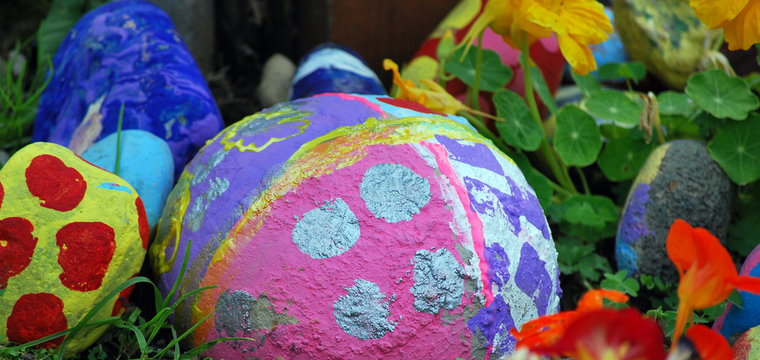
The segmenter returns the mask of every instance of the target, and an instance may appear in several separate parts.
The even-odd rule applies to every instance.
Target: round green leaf
[[[680,115],[688,117],[697,109],[689,97],[683,93],[668,90],[657,95],[658,108],[661,115]]]
[[[629,98],[623,92],[612,90],[605,90],[590,95],[584,106],[595,117],[605,120],[613,121],[620,124],[627,124],[634,125],[639,123],[642,110],[642,106]]]
[[[583,95],[587,97],[593,94],[601,91],[601,86],[594,76],[590,74],[586,75],[579,75],[571,71],[571,75],[574,81],[583,94]]]
[[[557,152],[566,165],[575,166],[586,166],[594,163],[602,147],[601,135],[595,121],[589,114],[574,106],[565,106],[557,112],[556,121],[556,134],[554,140],[554,145]]]
[[[756,180],[760,177],[760,141],[756,140],[760,138],[760,115],[752,114],[747,120],[739,123],[732,122],[723,127],[708,145],[707,147],[712,157],[735,183],[743,185]]]
[[[744,120],[750,111],[754,110],[760,106],[760,102],[748,87],[746,83],[740,79],[728,75],[724,72],[720,70],[710,70],[705,72],[693,75],[688,80],[685,92],[694,102],[699,107],[719,118],[730,118],[736,120]]]
[[[622,78],[632,79],[635,83],[643,79],[646,75],[646,69],[642,62],[634,61],[633,62],[621,63],[608,63],[601,66],[598,71],[599,78],[603,80],[614,80]]]
[[[538,149],[542,140],[545,136],[543,128],[533,119],[527,106],[524,101],[519,95],[512,91],[504,89],[500,89],[493,94],[493,101],[497,111],[497,116],[507,121],[499,121],[495,124],[501,137],[509,144],[517,148],[530,151]]]
[[[634,178],[638,173],[645,162],[652,148],[643,141],[639,140],[635,140],[629,137],[622,137],[624,138],[611,139],[604,147],[599,157],[598,164],[605,176],[612,181],[622,181]]]
[[[513,75],[511,68],[503,64],[499,55],[492,50],[482,49],[482,69],[481,80],[479,86],[480,90],[492,92],[501,89],[512,79]],[[465,47],[463,47],[454,52],[454,56],[445,65],[445,70],[460,79],[469,86],[472,86],[475,78],[477,58],[477,48],[470,49],[464,59],[460,63],[460,59]]]

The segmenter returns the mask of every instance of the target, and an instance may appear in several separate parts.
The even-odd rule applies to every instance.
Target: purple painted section
[[[515,283],[522,291],[532,298],[537,307],[538,315],[545,315],[547,310],[552,283],[552,279],[545,268],[545,263],[538,255],[536,250],[527,242],[522,245],[520,261],[515,276]],[[538,293],[535,292],[538,288]]]
[[[649,195],[650,186],[646,183],[642,183],[637,185],[632,193],[621,222],[617,237],[629,244],[633,244],[639,239],[649,234],[649,231],[646,227],[644,216],[645,216],[647,206],[650,202]]]
[[[647,207],[650,203],[649,196],[650,185],[643,183],[636,185],[630,196],[619,226],[616,238],[616,261],[619,269],[625,269],[631,274],[638,274],[639,271],[637,263],[638,255],[632,245],[650,233],[646,226],[645,215]]]
[[[499,333],[506,339],[501,344],[498,349],[494,349],[494,353],[499,354],[507,354],[514,350],[516,343],[516,339],[509,334],[509,329],[514,328],[515,325],[510,313],[510,307],[504,300],[500,294],[495,297],[493,302],[487,307],[481,308],[476,315],[467,322],[467,325],[473,333],[473,336],[479,332],[486,338],[488,346],[492,346],[495,338]]]
[[[508,281],[510,277],[508,268],[510,264],[508,256],[502,246],[498,243],[493,243],[491,247],[486,248],[484,253],[486,261],[489,265],[488,276],[491,281],[499,285],[499,291],[501,291],[501,287]]]
[[[202,74],[189,51],[175,29],[171,20],[161,9],[147,2],[135,1],[116,1],[101,6],[82,17],[66,36],[53,59],[54,72],[50,84],[42,94],[34,128],[33,141],[47,141],[69,146],[78,126],[88,112],[88,107],[103,96],[103,102],[98,112],[102,115],[102,130],[97,141],[117,131],[120,108],[124,103],[123,129],[138,129],[148,131],[167,142],[172,152],[175,166],[173,173],[178,176],[185,165],[208,140],[222,130],[223,124],[220,113]]]
[[[449,154],[449,158],[453,160],[474,166],[490,170],[500,175],[504,175],[502,168],[490,149],[486,145],[475,143],[470,143],[473,145],[462,145],[457,140],[439,135],[434,136],[438,142],[446,147]]]
[[[241,152],[234,148],[226,152],[225,159],[216,165],[213,157],[224,150],[218,139],[201,150],[198,154],[188,165],[187,169],[197,178],[203,172],[207,172],[206,178],[190,186],[191,200],[183,224],[183,234],[179,249],[184,249],[188,239],[208,239],[208,241],[193,241],[191,245],[190,260],[191,265],[202,251],[206,255],[213,254],[219,245],[219,241],[225,236],[260,192],[270,186],[269,181],[282,169],[283,165],[303,144],[326,134],[339,127],[357,125],[365,122],[368,117],[379,117],[378,113],[359,101],[346,100],[330,95],[313,98],[301,99],[288,103],[284,103],[263,111],[264,114],[283,110],[285,106],[292,110],[290,116],[296,116],[296,112],[303,112],[303,118],[310,122],[303,133],[283,141],[273,143],[259,152],[247,151]],[[196,231],[192,232],[189,227],[192,220],[189,216],[195,203],[208,190],[214,178],[225,179],[229,182],[229,188],[214,200],[208,202],[201,221]],[[302,121],[277,124],[284,118],[276,116],[267,119],[263,116],[247,121],[256,125],[261,134],[272,135],[276,137],[294,133],[297,125],[303,125]],[[179,273],[179,260],[163,278],[159,285],[164,295],[168,292]],[[198,278],[203,278],[211,256],[206,256],[201,264],[193,264],[199,269]],[[259,147],[265,143],[260,135],[254,143]],[[239,209],[240,213],[230,212],[230,209]],[[249,144],[251,140],[248,136],[244,143]],[[231,141],[237,140],[241,136],[234,136]]]
[[[513,195],[506,194],[495,188],[479,180],[464,176],[464,182],[471,200],[471,208],[478,213],[488,215],[493,214],[496,205],[501,207],[512,225],[514,229],[514,234],[518,236],[521,229],[520,217],[525,216],[527,220],[537,228],[541,230],[542,234],[545,239],[550,239],[550,232],[542,210],[536,196],[526,191],[523,191],[511,178],[506,177]],[[473,195],[473,191],[478,192],[489,192],[495,196],[498,200],[498,204],[492,202],[488,203],[482,202]]]

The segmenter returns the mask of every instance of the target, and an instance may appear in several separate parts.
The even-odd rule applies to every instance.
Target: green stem
[[[478,43],[476,53],[476,63],[475,76],[473,82],[473,84],[470,89],[470,105],[472,109],[476,110],[480,110],[479,105],[479,93],[480,83],[482,75],[482,64],[483,60],[482,41],[484,32],[481,32],[478,37]]]
[[[590,195],[591,193],[587,180],[585,176],[585,175],[580,167],[575,167],[576,169],[582,184],[584,191],[586,195]]]
[[[121,134],[123,118],[124,106],[124,102],[122,102],[119,115],[117,129],[116,157],[114,170],[114,174],[118,176],[119,174],[119,169],[121,153],[120,148],[121,150]]]
[[[538,110],[532,83],[530,68],[530,63],[529,46],[526,38],[522,46],[522,52],[520,56],[520,61],[524,76],[525,96],[529,106],[531,115],[538,125],[543,127],[542,119]],[[569,176],[568,170],[564,163],[557,159],[556,155],[549,146],[548,142],[545,137],[541,142],[539,149],[544,156],[554,175],[558,182],[568,191],[572,193],[578,192]]]

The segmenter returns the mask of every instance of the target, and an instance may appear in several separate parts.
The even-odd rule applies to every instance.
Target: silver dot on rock
[[[348,288],[348,294],[340,297],[333,305],[336,321],[343,331],[350,335],[363,340],[382,338],[388,332],[394,330],[395,326],[387,320],[390,314],[389,304],[396,298],[392,296],[389,302],[384,301],[387,296],[381,292],[377,284],[361,279],[357,279],[352,287]]]
[[[418,214],[425,205],[430,201],[431,195],[429,182],[407,167],[399,164],[383,163],[370,168],[365,172],[360,186],[361,196],[369,210],[378,218],[384,218],[387,222],[392,223],[411,220],[414,215]]]
[[[464,284],[465,274],[462,267],[448,249],[444,248],[434,252],[424,249],[418,250],[414,256],[414,284],[410,290],[414,297],[414,307],[416,311],[438,314],[441,309],[453,310],[461,304],[461,299],[464,294]]]
[[[292,240],[299,250],[314,259],[322,259],[337,256],[350,249],[358,241],[360,234],[360,229],[358,220],[347,204],[340,197],[306,213],[297,223],[291,234]]]

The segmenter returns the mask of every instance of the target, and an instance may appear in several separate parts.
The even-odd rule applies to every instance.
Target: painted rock
[[[665,245],[668,232],[674,220],[678,218],[683,219],[693,226],[705,228],[720,239],[725,239],[729,222],[735,188],[733,184],[720,167],[710,156],[704,144],[695,140],[674,140],[661,145],[652,152],[633,183],[624,207],[616,238],[616,257],[618,268],[627,270],[632,275],[644,274],[658,276],[664,281],[676,282],[678,277],[675,267],[667,256]]]
[[[50,84],[42,94],[32,140],[54,142],[68,147],[80,154],[93,142],[117,131],[120,108],[124,104],[123,129],[139,129],[148,131],[165,140],[172,151],[177,176],[200,147],[223,128],[221,116],[202,75],[195,62],[166,14],[154,5],[138,1],[117,1],[101,6],[83,16],[67,35],[53,60],[54,74]]]
[[[126,130],[121,132],[121,143],[119,167],[119,176],[124,179],[135,188],[143,202],[151,230],[154,230],[157,224],[167,197],[174,183],[173,171],[174,167],[171,150],[165,141],[148,132],[140,130]],[[97,166],[112,172],[115,170],[117,141],[117,133],[112,133],[92,146],[81,156],[86,160]]]
[[[284,55],[279,53],[275,53],[267,59],[263,66],[261,76],[261,81],[257,89],[257,95],[261,106],[267,108],[288,100],[292,80],[297,68],[290,59]]]
[[[753,294],[745,291],[739,291],[742,301],[742,308],[736,306],[729,302],[727,304],[723,314],[713,323],[713,330],[717,331],[728,339],[745,332],[751,328],[760,325],[760,295]],[[745,260],[739,272],[740,275],[760,277],[760,246],[757,246],[748,256]]]
[[[367,65],[361,57],[348,47],[332,43],[328,43],[317,47],[304,56],[300,62],[292,80],[289,99],[294,100],[324,93],[349,93],[371,95],[387,95],[385,90],[377,76]]]
[[[214,310],[214,315],[198,327],[191,337],[192,346],[218,337],[247,336],[255,341],[228,341],[212,347],[206,355],[224,359],[275,358],[342,359],[365,358],[482,358],[512,352],[516,342],[508,331],[538,316],[558,311],[560,293],[556,252],[544,214],[535,195],[516,165],[459,117],[438,115],[415,103],[385,97],[329,94],[284,103],[246,118],[224,130],[189,163],[167,201],[150,255],[156,273],[163,273],[158,286],[165,294],[178,276],[183,252],[189,247],[189,266],[180,293],[213,284],[217,286],[182,303],[176,312],[176,325],[184,330]]]
[[[696,16],[688,1],[680,0],[613,0],[613,6],[615,25],[624,46],[633,59],[643,62],[647,70],[665,82],[668,86],[679,89],[684,87],[689,76],[698,71],[704,59],[720,56],[718,52],[709,50],[715,42],[721,42],[720,32],[710,31]]]
[[[33,143],[18,151],[0,171],[0,276],[0,343],[25,343],[75,326],[98,303],[125,281],[139,272],[145,255],[149,237],[147,220],[142,202],[133,188],[118,176],[89,164],[67,149],[53,143]],[[71,339],[66,352],[72,354],[87,348],[107,329],[99,327]],[[117,296],[112,297],[92,321],[119,315],[130,292],[129,288]],[[50,348],[58,347],[64,338],[57,338],[41,345]]]
[[[732,347],[732,351],[734,355],[733,360],[751,360],[760,358],[760,327],[753,327],[742,334],[734,343]]]
[[[473,23],[485,6],[488,0],[461,0],[459,4],[452,10],[422,44],[411,60],[402,70],[402,77],[416,82],[420,79],[435,79],[439,72],[439,65],[436,54],[436,50],[441,39],[447,30],[451,31],[457,42],[462,40]],[[540,69],[552,93],[554,93],[561,83],[565,62],[560,52],[557,38],[541,38],[531,46],[529,51],[532,59]],[[511,68],[514,74],[513,78],[505,87],[523,96],[524,92],[524,76],[519,63],[519,51],[512,48],[505,43],[501,36],[486,28],[483,39],[483,47],[498,53],[503,63]],[[446,82],[446,90],[463,102],[467,96],[468,86],[457,79]],[[483,92],[480,96],[480,103],[481,109],[491,113],[495,113],[490,94]]]

